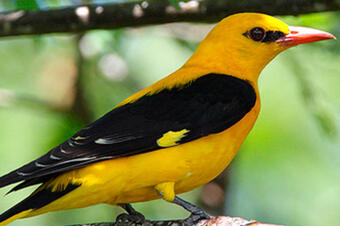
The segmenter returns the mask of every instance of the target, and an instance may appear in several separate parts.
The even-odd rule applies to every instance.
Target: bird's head
[[[278,19],[264,14],[254,13],[238,13],[224,19],[215,26],[200,45],[192,58],[188,63],[193,62],[203,62],[209,61],[210,65],[221,73],[226,73],[250,80],[256,81],[259,74],[262,70],[276,55],[290,47],[300,44],[312,42],[327,39],[336,38],[329,33],[309,28],[289,26]]]

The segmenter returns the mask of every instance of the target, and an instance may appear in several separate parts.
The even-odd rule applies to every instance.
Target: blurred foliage
[[[2,175],[41,155],[70,136],[86,124],[75,109],[78,101],[83,101],[94,120],[107,112],[114,106],[133,93],[151,84],[180,67],[191,55],[198,43],[210,29],[212,25],[173,24],[135,29],[122,29],[111,31],[91,31],[81,35],[51,35],[9,38],[0,40],[0,135],[0,174]],[[262,101],[262,109],[257,123],[227,173],[230,176],[225,201],[225,213],[232,216],[238,216],[273,223],[293,225],[337,225],[339,221],[340,203],[340,160],[339,156],[340,138],[335,128],[339,127],[340,99],[339,85],[340,81],[340,47],[338,41],[327,41],[307,45],[291,49],[277,57],[263,72],[259,82]],[[48,214],[16,222],[12,225],[58,225],[107,221],[112,221],[121,210],[107,205],[99,205],[94,207]],[[340,38],[340,14],[335,12],[292,17],[282,17],[288,24],[314,27],[330,31]],[[179,218],[184,217],[187,213],[180,208],[160,200],[151,202],[139,203],[134,206],[150,219]],[[29,1],[1,1],[0,10],[9,10],[21,8],[29,9],[49,7],[71,4],[80,4],[86,1],[49,0],[45,1],[33,0]],[[0,189],[0,212],[4,211],[27,195],[33,189],[28,189],[3,197],[9,188]],[[200,193],[200,189],[183,195],[189,201],[197,202]],[[79,91],[83,98],[79,99]]]
[[[56,8],[68,6],[74,6],[88,4],[105,4],[117,2],[141,2],[144,0],[23,0],[1,0],[0,3],[0,12],[2,11],[21,10],[30,10],[41,9]],[[179,3],[180,5],[181,1],[183,3],[190,1],[188,0],[167,0],[174,8],[179,9],[180,9]]]
[[[39,9],[38,1],[34,0],[16,1],[7,1],[5,0],[4,3],[3,3],[6,8],[23,9],[26,10]]]
[[[69,6],[74,6],[88,4],[106,4],[116,2],[139,2],[143,0],[1,0],[0,3],[0,11],[23,10],[45,9],[51,8],[55,8]],[[177,1],[175,0],[170,0],[173,1]]]

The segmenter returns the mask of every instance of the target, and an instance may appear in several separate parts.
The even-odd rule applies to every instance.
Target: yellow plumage
[[[177,142],[181,140],[189,131],[190,130],[185,129],[183,129],[179,131],[170,131],[164,134],[163,135],[162,137],[157,140],[157,144],[161,147],[169,147],[177,145]]]

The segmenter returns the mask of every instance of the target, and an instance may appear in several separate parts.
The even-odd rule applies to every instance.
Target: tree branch
[[[220,226],[280,226],[271,224],[261,223],[254,220],[247,220],[237,217],[219,216],[217,217],[212,217],[211,219],[207,220],[202,220],[196,224],[194,225],[197,226],[213,226],[211,225]],[[172,226],[176,225],[179,226],[184,224],[183,220],[175,220],[171,221],[145,221],[142,226]],[[129,224],[125,223],[120,225],[119,223],[112,223],[106,222],[104,223],[95,223],[91,224],[75,225],[72,226],[129,226],[135,225],[137,224],[131,223]]]
[[[215,22],[233,13],[249,11],[254,12],[260,12],[275,15],[295,15],[316,12],[340,10],[340,2],[336,0],[252,0],[245,1],[229,0],[193,0],[186,2],[180,2],[177,9],[167,1],[163,0],[150,0],[144,1],[120,3],[113,3],[102,5],[88,5],[56,9],[26,11],[22,10],[4,13],[0,13],[0,37],[33,34],[76,32],[85,31],[95,29],[112,29],[126,27],[168,23],[173,22],[200,22],[204,21]]]

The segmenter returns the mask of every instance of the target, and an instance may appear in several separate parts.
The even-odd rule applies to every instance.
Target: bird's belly
[[[99,178],[89,180],[83,183],[82,187],[88,186],[99,192],[98,188],[104,192],[101,194],[106,196],[104,202],[112,204],[129,203],[152,200],[160,197],[154,188],[155,185],[165,182],[175,182],[175,192],[177,194],[189,191],[206,183],[211,180],[224,170],[233,158],[240,146],[239,138],[234,140],[226,134],[208,136],[207,138],[184,145],[164,149],[140,155],[103,162],[93,165],[97,170],[96,174]],[[94,184],[96,179],[99,184]],[[93,174],[96,170],[91,170]]]

